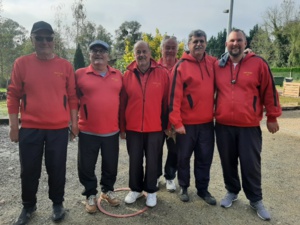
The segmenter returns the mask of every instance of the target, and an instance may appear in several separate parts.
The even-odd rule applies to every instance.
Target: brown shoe
[[[85,208],[88,213],[92,213],[91,214],[96,212],[97,210],[96,200],[96,196],[94,195],[90,195],[86,201]]]
[[[117,199],[115,192],[111,191],[106,192],[108,193],[103,193],[103,192],[101,193],[100,198],[106,201],[112,206],[116,206],[120,205],[120,201],[121,200]]]

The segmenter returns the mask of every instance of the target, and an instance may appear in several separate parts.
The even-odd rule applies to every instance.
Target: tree
[[[73,62],[74,66],[73,64],[75,70],[77,70],[77,69],[85,67],[85,62],[80,46],[80,44],[78,44],[75,52],[74,59],[74,64]]]
[[[298,38],[293,36],[297,33],[291,31],[290,29],[294,29],[294,26],[289,26],[290,22],[295,21],[299,21],[299,17],[300,13],[299,9],[293,0],[284,0],[280,6],[280,7],[276,6],[267,10],[264,19],[264,26],[267,31],[270,35],[270,40],[273,42],[275,61],[276,66],[287,66],[289,59],[298,57],[290,56],[290,54],[295,54],[295,52],[290,50],[292,45],[291,40],[295,40]]]
[[[161,52],[161,42],[164,36],[168,35],[166,34],[163,36],[156,27],[156,33],[154,37],[150,34],[144,33],[142,35],[142,40],[148,43],[151,51],[151,57],[155,60],[157,61],[162,57]],[[134,61],[134,55],[133,51],[134,43],[132,43],[128,40],[125,40],[125,50],[124,54],[122,58],[117,60],[115,66],[117,68],[123,72],[125,71],[127,66],[133,61]],[[182,54],[184,51],[184,43],[179,41],[178,45],[178,49],[177,58],[180,58]]]
[[[126,22],[122,23],[118,30],[115,31],[115,40],[116,42],[114,46],[114,54],[116,55],[117,59],[118,57],[123,55],[125,51],[125,42],[128,41],[130,45],[134,45],[134,43],[142,38],[142,34],[139,30],[141,26],[137,21],[124,21]]]
[[[7,83],[10,76],[10,74],[14,60],[21,55],[22,55],[22,47],[21,47],[24,43],[26,39],[26,35],[25,37],[26,32],[25,28],[21,26],[16,22],[10,19],[6,19],[2,18],[2,20],[0,24],[0,50],[1,48],[0,55],[0,86],[6,86]]]
[[[206,50],[209,54],[218,58],[224,53],[225,49],[226,35],[227,35],[226,30],[225,28],[224,30],[218,33],[217,36],[217,37],[212,36],[208,41]]]
[[[254,52],[259,55],[263,58],[268,62],[270,66],[276,66],[276,61],[274,53],[274,47],[272,42],[270,38],[270,35],[267,30],[260,27],[259,28],[252,39],[251,44],[250,42],[250,47],[252,50]]]

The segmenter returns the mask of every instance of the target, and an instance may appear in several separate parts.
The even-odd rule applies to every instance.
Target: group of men
[[[27,224],[36,208],[36,197],[41,171],[42,159],[45,154],[45,165],[48,173],[49,197],[53,204],[52,218],[55,223],[64,219],[65,211],[63,204],[65,180],[67,147],[69,132],[72,139],[78,136],[78,171],[79,179],[84,188],[83,194],[86,198],[86,211],[94,214],[97,210],[97,189],[98,183],[95,170],[98,157],[101,153],[101,191],[100,198],[107,201],[112,207],[121,204],[114,191],[117,174],[119,151],[119,137],[126,140],[127,149],[129,157],[129,192],[125,198],[125,203],[131,204],[146,193],[146,205],[153,208],[157,203],[158,180],[162,173],[162,156],[165,139],[168,150],[164,171],[167,190],[173,193],[176,189],[175,178],[177,173],[180,189],[179,199],[184,202],[189,201],[190,171],[190,160],[194,152],[194,177],[198,196],[211,205],[216,205],[216,199],[209,193],[210,170],[214,151],[215,135],[222,166],[225,186],[227,192],[220,205],[228,209],[236,199],[241,189],[241,185],[238,173],[238,160],[241,166],[242,186],[251,206],[263,220],[270,220],[270,215],[262,203],[260,152],[262,147],[262,139],[260,127],[264,106],[266,111],[268,129],[272,134],[280,130],[276,119],[281,113],[278,96],[268,64],[261,58],[253,53],[243,53],[247,45],[246,36],[242,30],[234,30],[228,35],[226,43],[228,52],[220,61],[206,53],[207,37],[203,30],[195,30],[190,33],[188,38],[188,51],[184,52],[181,58],[177,59],[178,44],[175,37],[165,36],[161,44],[162,58],[157,62],[151,58],[151,51],[148,43],[141,41],[136,42],[133,49],[135,59],[127,68],[124,74],[108,65],[110,45],[98,39],[89,45],[89,52],[90,65],[74,72],[70,63],[54,54],[54,32],[50,24],[40,21],[34,24],[30,34],[36,52],[19,58],[15,61],[8,91],[7,101],[10,123],[10,139],[19,144],[23,209],[15,224]],[[21,129],[18,117],[19,111],[21,115]]]

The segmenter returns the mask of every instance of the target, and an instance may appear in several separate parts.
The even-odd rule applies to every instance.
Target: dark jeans
[[[216,123],[216,140],[222,166],[225,186],[228,191],[233,193],[238,194],[241,189],[241,185],[238,172],[238,159],[240,163],[242,179],[242,185],[246,196],[250,201],[255,202],[262,199],[261,178],[261,160],[262,136],[260,127],[240,127],[228,126]]]
[[[153,193],[158,190],[156,185],[157,181],[159,155],[161,155],[162,148],[161,147],[163,139],[163,132],[155,132],[143,133],[130,131],[126,131],[126,138],[127,148],[129,156],[129,186],[132,191],[142,192],[143,190],[149,193]],[[144,161],[144,155],[145,157],[145,174],[144,171],[143,163]]]
[[[54,204],[61,204],[64,200],[64,193],[66,169],[66,161],[68,138],[68,128],[52,130],[21,128],[19,134],[19,150],[21,169],[22,200],[25,208],[31,207],[35,205],[37,201],[36,194],[38,190],[39,181],[41,173],[43,156],[45,153],[45,164],[48,175],[49,195],[49,199],[51,199]]]
[[[81,193],[87,197],[91,195],[95,195],[98,193],[97,188],[97,178],[95,174],[95,170],[98,157],[100,150],[101,154],[101,178],[100,183],[102,192],[113,191],[115,182],[117,177],[118,162],[119,154],[119,133],[112,136],[103,137],[87,134],[81,132],[79,133],[78,150],[78,169],[79,179],[85,190]]]
[[[196,187],[199,192],[207,191],[210,179],[210,169],[213,157],[214,147],[214,126],[213,122],[208,123],[195,125],[184,125],[187,133],[183,135],[177,134],[177,141],[176,145],[178,146],[178,177],[179,185],[183,187],[190,187],[190,160],[193,153],[194,153],[194,172]]]

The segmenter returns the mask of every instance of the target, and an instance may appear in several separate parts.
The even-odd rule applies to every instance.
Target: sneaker
[[[129,204],[133,203],[139,198],[143,196],[143,193],[141,192],[130,191],[125,198],[125,203]]]
[[[148,193],[147,196],[146,204],[148,207],[152,207],[156,206],[157,202],[157,200],[156,193]]]
[[[255,210],[256,210],[258,216],[263,220],[270,220],[271,218],[271,217],[269,213],[265,208],[262,202],[263,201],[259,201],[255,202],[250,202],[250,206]]]
[[[35,207],[37,206],[32,206],[34,207],[27,208],[23,208],[20,215],[14,224],[15,225],[23,225],[27,224],[30,220],[33,213],[34,212],[35,212],[37,208]]]
[[[106,193],[101,192],[103,193],[101,193],[100,198],[108,202],[110,205],[116,207],[114,206],[118,206],[120,205],[120,201],[116,196],[116,195],[114,191],[109,191]]]
[[[190,201],[189,200],[189,196],[188,193],[187,188],[183,188],[183,186],[181,189],[180,196],[179,196],[181,201],[186,202]]]
[[[176,186],[174,180],[166,180],[166,189],[170,192],[174,192],[176,190]]]
[[[88,213],[92,213],[91,214],[96,212],[97,211],[96,200],[96,196],[94,195],[90,195],[86,201],[85,208]]]
[[[221,201],[220,206],[226,208],[227,208],[231,207],[232,203],[237,200],[238,196],[238,195],[231,192],[227,192],[225,196]]]
[[[212,205],[216,205],[216,199],[207,191],[199,191],[198,190],[197,195],[204,200],[207,204]]]

